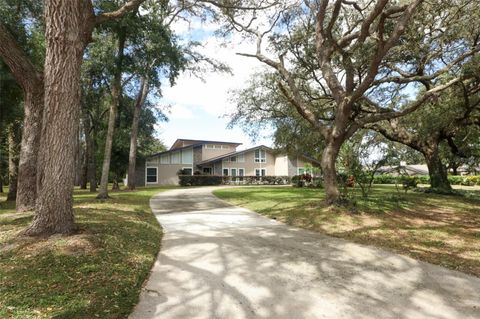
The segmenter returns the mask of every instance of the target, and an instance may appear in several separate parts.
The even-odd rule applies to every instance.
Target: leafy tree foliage
[[[404,2],[383,0],[373,1],[324,1],[288,2],[264,19],[241,20],[230,16],[232,26],[257,41],[256,52],[240,54],[244,56],[255,58],[269,66],[275,71],[280,92],[289,103],[291,108],[304,118],[311,127],[322,136],[325,144],[322,156],[322,164],[328,203],[334,203],[339,193],[336,185],[335,162],[342,144],[364,126],[383,120],[398,118],[413,112],[454,84],[465,81],[474,76],[462,71],[463,64],[478,53],[478,28],[468,28],[464,16],[478,13],[478,3],[471,1],[465,3],[457,1],[408,1]]]

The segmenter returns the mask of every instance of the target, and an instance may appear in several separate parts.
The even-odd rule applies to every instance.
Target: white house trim
[[[159,170],[158,166],[146,166],[145,171],[145,185],[150,185],[159,184]],[[156,170],[156,182],[148,182],[148,174],[147,176],[148,169],[150,169],[153,168]]]

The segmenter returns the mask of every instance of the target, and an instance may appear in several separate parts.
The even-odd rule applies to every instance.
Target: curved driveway
[[[164,319],[223,318],[227,319],[246,318],[383,318],[429,318],[452,319],[480,318],[480,279],[403,256],[288,226],[258,215],[246,209],[231,206],[213,196],[210,192],[215,188],[174,189],[151,198],[151,206],[165,232],[160,253],[137,306],[131,316],[132,319],[160,318]]]

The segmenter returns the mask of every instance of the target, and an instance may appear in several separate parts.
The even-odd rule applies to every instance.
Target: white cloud
[[[191,109],[181,104],[174,104],[169,110],[167,114],[168,114],[169,119],[173,120],[182,119],[189,119],[194,117],[194,115]]]
[[[171,105],[170,121],[159,126],[157,131],[162,139],[169,145],[173,143],[176,138],[183,138],[220,140],[242,142],[244,147],[254,146],[249,138],[239,127],[228,131],[226,127],[229,119],[220,117],[234,110],[235,105],[229,101],[229,91],[244,87],[248,79],[260,68],[265,66],[255,59],[237,55],[237,53],[254,53],[256,48],[255,44],[244,40],[240,35],[234,34],[228,40],[216,38],[211,34],[215,26],[211,24],[204,25],[195,20],[189,25],[184,22],[179,23],[174,26],[175,31],[182,36],[193,37],[192,35],[199,34],[204,37],[202,53],[210,58],[218,60],[228,65],[232,70],[233,75],[228,74],[210,73],[203,75],[203,81],[186,73],[178,78],[174,87],[163,87],[163,103]],[[255,144],[271,145],[271,138],[260,138]]]
[[[202,53],[207,56],[225,63],[232,68],[233,75],[228,74],[212,73],[203,75],[203,81],[189,74],[183,74],[177,80],[177,84],[173,87],[165,88],[163,92],[164,99],[169,103],[182,105],[189,108],[201,108],[214,115],[220,116],[232,110],[235,107],[229,101],[229,94],[230,90],[243,87],[254,71],[263,65],[255,59],[240,56],[235,53],[242,52],[253,52],[255,46],[245,42],[238,44],[241,40],[239,36],[233,37],[228,44],[224,44],[222,40],[211,36],[205,43]]]

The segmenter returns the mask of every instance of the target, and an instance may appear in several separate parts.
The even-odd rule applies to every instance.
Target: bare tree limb
[[[130,12],[137,10],[142,3],[146,1],[147,0],[130,0],[118,9],[114,11],[110,12],[103,13],[95,17],[95,24],[98,25],[104,23],[104,22],[114,20],[122,17]]]

